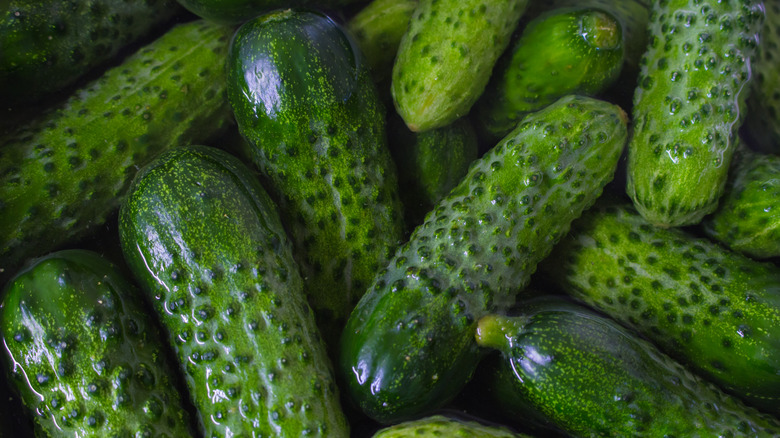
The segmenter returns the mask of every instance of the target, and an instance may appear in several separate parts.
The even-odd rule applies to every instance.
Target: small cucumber
[[[227,24],[239,24],[274,9],[305,6],[313,8],[330,8],[341,7],[364,0],[178,0],[185,8],[202,18]]]
[[[171,149],[141,170],[134,181],[130,194],[120,210],[120,240],[127,263],[151,299],[176,352],[207,437],[249,436],[288,437],[315,436],[348,437],[348,427],[339,403],[332,368],[304,292],[301,277],[276,207],[253,174],[236,158],[223,151],[202,145]]]
[[[478,158],[479,147],[476,133],[468,117],[459,119],[447,126],[417,133],[409,131],[402,119],[396,115],[390,115],[388,122],[388,134],[391,154],[397,167],[400,194],[404,207],[407,226],[414,228],[421,223],[425,215],[458,184],[466,174],[471,163]]]
[[[641,333],[671,356],[754,405],[777,413],[780,397],[780,268],[768,263],[761,263],[727,250],[706,238],[699,238],[677,229],[665,229],[652,226],[628,203],[600,203],[572,225],[571,233],[560,242],[548,259],[540,265],[540,271],[567,294],[592,306]]]
[[[752,73],[751,92],[747,100],[747,116],[745,120],[745,137],[750,140],[750,146],[765,153],[780,154],[780,95],[778,91],[780,87],[780,2],[774,1],[764,1],[765,18],[761,32],[758,53],[752,67]]]
[[[372,438],[436,438],[441,437],[464,438],[527,438],[526,435],[515,433],[503,427],[487,425],[471,420],[463,420],[442,415],[433,415],[431,416],[386,427],[376,432]]]
[[[707,214],[713,212],[724,189],[731,158],[736,147],[737,131],[744,118],[745,102],[751,76],[751,64],[755,54],[764,13],[762,1],[682,0],[670,0],[653,2],[649,25],[648,48],[642,60],[632,111],[634,131],[628,148],[627,192],[642,216],[657,226],[679,226],[696,224]]]
[[[536,264],[548,254],[555,242],[565,234],[570,222],[599,196],[605,184],[612,178],[627,136],[626,116],[620,108],[606,102],[579,96],[568,96],[538,112],[529,114],[512,133],[472,164],[467,175],[437,206],[413,232],[409,241],[398,250],[385,269],[378,272],[374,281],[351,315],[342,333],[340,371],[351,399],[369,416],[384,423],[410,419],[442,405],[454,397],[466,383],[480,358],[473,334],[477,319],[487,313],[508,307],[536,269]]]
[[[752,151],[743,145],[735,153],[725,191],[715,212],[703,219],[702,228],[706,235],[726,245],[731,249],[757,259],[761,259],[780,256],[780,180],[780,156],[757,153]]]
[[[488,4],[480,0],[421,0],[401,41],[393,68],[391,90],[397,111],[403,118],[410,130],[417,132],[445,126],[466,115],[485,89],[496,61],[505,49],[527,5],[527,0],[494,0]]]
[[[38,429],[48,436],[106,437],[154,436],[183,437],[193,435],[189,419],[179,394],[174,364],[168,361],[168,347],[154,320],[149,315],[140,293],[127,282],[116,266],[92,251],[66,250],[36,259],[8,283],[3,294],[0,329],[5,347],[4,354],[13,374],[12,382],[26,407],[34,414]]]
[[[532,416],[574,436],[667,437],[767,437],[780,435],[780,422],[745,405],[724,393],[659,351],[655,346],[615,322],[587,308],[558,299],[548,298],[519,304],[520,314],[516,316],[488,315],[479,320],[476,338],[481,346],[497,349],[503,354],[490,386],[499,398],[498,404],[518,416]]]
[[[12,275],[25,258],[41,255],[88,233],[90,229],[104,223],[107,216],[116,211],[137,169],[162,151],[172,146],[193,141],[204,141],[230,122],[230,111],[225,94],[226,87],[224,65],[232,29],[198,21],[175,27],[69,98],[65,103],[33,120],[0,147],[0,273]]]
[[[395,59],[401,40],[407,29],[413,13],[418,4],[418,0],[373,0],[349,20],[346,27],[351,32],[365,57],[375,82],[380,82],[390,77]]]
[[[250,145],[250,156],[269,181],[269,190],[278,202],[281,214],[291,236],[312,306],[328,341],[336,342],[345,320],[379,268],[387,262],[392,251],[402,238],[403,220],[395,168],[387,146],[384,109],[360,52],[344,29],[327,16],[317,12],[288,9],[268,13],[247,22],[239,28],[233,40],[228,61],[228,94],[240,130]]]
[[[475,107],[476,117],[482,131],[488,138],[499,139],[512,130],[525,113],[537,110],[568,94],[595,95],[607,88],[619,75],[623,62],[623,38],[620,24],[612,15],[597,9],[570,9],[564,8],[550,11],[532,20],[523,30],[521,35],[499,62],[487,87]]]
[[[0,100],[5,104],[29,104],[72,84],[90,70],[113,59],[125,47],[158,30],[182,10],[173,0],[6,0],[0,3]]]

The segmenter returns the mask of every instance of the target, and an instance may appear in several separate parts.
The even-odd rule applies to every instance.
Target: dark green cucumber
[[[293,10],[274,11],[247,22],[239,28],[232,43],[228,64],[228,94],[241,132],[249,141],[254,162],[270,181],[269,189],[279,204],[282,217],[290,232],[311,304],[328,339],[337,339],[344,322],[378,269],[388,261],[392,251],[402,238],[402,208],[398,192],[396,173],[387,145],[384,108],[360,52],[342,27],[320,12]]]
[[[393,68],[391,89],[397,111],[403,118],[410,130],[417,132],[445,126],[466,115],[485,89],[496,61],[505,49],[527,5],[527,0],[493,0],[489,5],[481,0],[421,0],[401,41]]]
[[[346,26],[354,37],[363,54],[370,69],[375,82],[379,82],[391,75],[393,65],[401,40],[407,29],[413,13],[418,4],[418,0],[373,0],[350,19]]]
[[[548,299],[519,304],[520,314],[516,316],[489,315],[478,321],[477,338],[480,345],[497,349],[503,354],[490,385],[499,398],[498,405],[520,417],[532,416],[574,436],[667,437],[767,437],[780,435],[780,421],[746,406],[723,392],[659,351],[655,346],[613,321],[587,308],[558,299]]]
[[[141,39],[161,27],[182,10],[174,0],[5,0],[0,6],[0,101],[9,105],[14,103],[27,104],[40,99],[73,83],[90,70],[112,59],[126,46]]]
[[[750,139],[751,146],[765,153],[780,154],[780,95],[778,91],[780,87],[780,3],[773,1],[764,1],[765,18],[761,32],[758,53],[752,66],[753,79],[751,85],[751,92],[747,100],[747,116],[744,122],[746,138]]]
[[[540,267],[541,272],[568,294],[602,311],[646,336],[668,354],[716,382],[726,390],[759,407],[777,412],[780,398],[780,269],[771,264],[757,262],[727,250],[707,239],[695,237],[680,230],[653,227],[629,205],[605,203],[597,205],[572,225],[572,230]]]
[[[780,156],[752,152],[745,145],[736,150],[724,193],[715,212],[703,219],[702,228],[707,235],[732,249],[757,259],[780,256],[780,179]]]
[[[662,226],[694,225],[714,210],[723,191],[732,155],[737,143],[736,133],[744,118],[745,101],[751,77],[751,67],[763,18],[763,1],[682,0],[654,1],[649,22],[648,48],[642,60],[632,113],[634,130],[628,149],[627,192],[642,215],[651,223]]]
[[[528,23],[521,35],[499,62],[482,96],[475,106],[476,119],[486,136],[493,139],[500,139],[513,129],[525,113],[537,110],[568,94],[596,95],[613,83],[621,71],[624,53],[622,31],[619,23],[612,15],[597,9],[571,9],[563,8],[545,13]]]
[[[130,194],[120,210],[120,234],[123,251],[130,267],[149,295],[175,349],[207,436],[262,436],[287,437],[318,436],[347,437],[348,427],[340,406],[331,365],[304,291],[301,277],[276,207],[253,174],[236,158],[219,149],[191,146],[170,150],[143,169],[135,179]]]
[[[620,108],[603,101],[577,96],[568,96],[540,111],[527,116],[513,132],[471,166],[467,175],[432,211],[376,278],[349,318],[341,340],[340,370],[352,400],[369,416],[383,422],[392,422],[418,416],[447,402],[457,394],[469,378],[480,358],[473,336],[477,319],[487,313],[508,307],[556,241],[565,234],[570,222],[599,196],[604,185],[612,178],[626,138],[626,117]]]
[[[388,122],[388,135],[391,154],[397,167],[400,194],[404,207],[407,226],[413,228],[420,224],[427,213],[458,184],[467,173],[469,165],[478,157],[479,151],[477,137],[469,118],[462,118],[444,127],[416,133],[409,130],[401,118],[396,115],[390,115]]]
[[[72,96],[64,103],[21,129],[0,148],[0,272],[11,275],[25,258],[44,254],[89,232],[90,228],[101,225],[109,214],[116,211],[137,169],[171,146],[206,140],[230,121],[230,111],[225,94],[226,89],[224,63],[232,29],[199,21],[177,26]]]
[[[178,0],[186,9],[203,18],[228,24],[238,24],[274,9],[305,6],[315,8],[338,8],[365,0]]]
[[[14,385],[26,407],[33,413],[39,430],[46,436],[121,437],[139,436],[175,437],[194,436],[176,382],[175,365],[168,361],[167,343],[146,310],[141,294],[125,279],[116,266],[92,251],[68,250],[50,254],[35,260],[8,283],[3,296],[0,329],[5,347],[4,358],[12,372]]]
[[[372,438],[434,438],[441,437],[464,438],[523,438],[527,436],[515,433],[504,427],[487,425],[476,421],[458,419],[442,415],[434,415],[427,417],[401,423],[383,428],[375,433]]]

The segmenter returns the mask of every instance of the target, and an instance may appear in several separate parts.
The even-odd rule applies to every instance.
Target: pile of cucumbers
[[[623,436],[670,437],[780,437],[780,96],[780,4],[754,0],[86,0],[0,1],[0,385],[0,436],[81,437],[564,437]]]

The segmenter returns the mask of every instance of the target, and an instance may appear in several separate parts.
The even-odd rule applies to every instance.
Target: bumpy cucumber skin
[[[310,302],[327,339],[336,342],[344,321],[376,273],[387,261],[403,236],[403,210],[398,192],[396,171],[388,149],[385,128],[385,111],[360,52],[344,29],[326,16],[315,12],[292,9],[268,13],[242,25],[233,39],[228,62],[228,94],[241,132],[251,145],[250,153],[256,165],[269,180],[269,189],[279,205],[282,217],[292,238]]]
[[[668,354],[754,405],[777,412],[780,395],[780,270],[772,264],[758,262],[728,250],[707,239],[695,237],[677,229],[664,229],[652,226],[629,204],[600,203],[572,225],[570,232],[539,269],[569,295],[598,309],[646,336]]]
[[[764,1],[765,19],[762,27],[758,53],[752,66],[753,79],[751,85],[751,93],[747,100],[747,117],[744,124],[746,128],[744,132],[749,139],[751,146],[765,153],[780,154],[780,94],[778,90],[780,86],[780,3],[773,1]]]
[[[224,61],[229,44],[230,28],[199,21],[177,26],[74,95],[62,105],[34,120],[0,148],[0,272],[11,275],[25,258],[41,255],[88,233],[90,228],[103,224],[108,216],[117,210],[137,169],[171,146],[206,140],[230,122],[230,109],[225,96],[226,87]]]
[[[649,21],[648,48],[641,62],[641,69],[634,95],[633,119],[634,131],[628,149],[627,192],[642,215],[653,224],[661,226],[679,226],[695,224],[715,209],[724,188],[731,159],[737,143],[736,133],[744,118],[745,102],[751,77],[751,65],[758,43],[758,35],[763,19],[763,1],[668,0],[654,2]]]
[[[50,254],[35,260],[9,283],[4,291],[1,328],[5,350],[4,359],[11,368],[14,385],[26,407],[34,414],[38,429],[47,436],[116,437],[143,436],[171,437],[192,436],[193,432],[174,379],[175,366],[167,360],[167,344],[142,302],[142,296],[128,283],[116,266],[92,251],[68,250]]]
[[[122,48],[140,39],[161,26],[182,11],[174,0],[84,0],[74,1],[52,0],[7,0],[0,8],[0,100],[5,104],[19,103],[26,104],[66,87],[93,68],[115,57]]]
[[[390,77],[395,59],[401,40],[407,29],[413,13],[418,4],[418,0],[374,0],[350,19],[346,26],[353,35],[363,54],[370,69],[375,82],[380,82]]]
[[[587,308],[557,299],[548,298],[534,302],[521,303],[519,316],[490,315],[480,320],[477,335],[480,345],[499,349],[503,356],[490,384],[500,398],[498,405],[511,412],[515,405],[523,416],[532,415],[575,436],[687,437],[724,436],[754,437],[779,436],[780,422],[743,404],[662,353],[653,345],[615,322]]]
[[[419,133],[409,131],[402,119],[396,115],[391,115],[388,121],[388,134],[391,153],[398,171],[399,190],[405,211],[405,223],[412,229],[421,223],[427,213],[456,186],[466,174],[469,166],[479,156],[479,146],[476,133],[470,120],[466,117],[459,119],[447,126]]]
[[[504,309],[512,303],[516,294],[527,283],[537,264],[566,232],[570,222],[598,197],[603,187],[612,177],[627,135],[625,114],[616,106],[587,97],[568,96],[539,112],[530,114],[512,133],[472,165],[461,183],[430,213],[376,279],[350,316],[341,339],[340,371],[352,400],[369,416],[381,422],[404,420],[440,406],[456,395],[470,377],[480,357],[473,336],[476,320],[488,312]]]
[[[706,235],[726,245],[731,249],[747,255],[752,258],[761,259],[780,256],[780,208],[778,208],[780,199],[780,157],[753,152],[743,145],[735,152],[729,177],[724,193],[715,212],[703,219],[702,228]]]
[[[621,26],[612,15],[595,9],[557,9],[535,18],[524,29],[522,34],[499,63],[482,96],[475,106],[475,111],[482,130],[492,138],[499,139],[512,130],[525,113],[537,110],[568,94],[594,95],[605,89],[619,76],[623,63],[623,40]]]
[[[386,427],[376,432],[372,438],[407,438],[411,437],[424,438],[446,437],[463,438],[523,438],[527,436],[515,433],[503,427],[485,425],[475,421],[467,421],[440,415],[431,416]]]
[[[127,201],[120,211],[120,234],[123,251],[130,267],[149,295],[175,349],[207,436],[264,436],[287,437],[316,436],[346,437],[350,432],[339,403],[331,366],[304,292],[302,280],[276,207],[252,173],[237,159],[218,149],[191,146],[170,150],[139,172]]]
[[[496,61],[505,49],[527,5],[527,0],[495,0],[488,5],[481,0],[421,0],[413,15],[406,33],[401,41],[393,68],[391,90],[397,112],[402,116],[410,130],[417,132],[445,126],[466,115],[485,89]]]

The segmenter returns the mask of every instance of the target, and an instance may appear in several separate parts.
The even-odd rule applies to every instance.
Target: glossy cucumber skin
[[[444,127],[416,133],[409,130],[401,118],[393,114],[388,121],[388,134],[390,150],[398,171],[399,190],[404,207],[407,227],[413,228],[422,223],[425,215],[458,184],[468,171],[469,165],[479,156],[479,146],[476,133],[470,121],[466,116]]]
[[[317,12],[288,9],[265,14],[242,25],[233,40],[228,61],[228,93],[241,133],[248,141],[253,161],[268,180],[269,191],[278,203],[282,217],[291,236],[310,302],[327,339],[336,342],[344,322],[378,269],[385,264],[402,238],[403,221],[395,168],[387,146],[384,109],[360,52],[343,28],[328,17]]]
[[[102,225],[108,216],[117,210],[137,169],[164,150],[175,145],[206,140],[229,123],[230,111],[225,94],[225,74],[223,66],[229,43],[230,28],[199,21],[179,25],[73,95],[63,104],[33,120],[0,147],[0,277],[13,274],[25,258],[44,254],[89,233],[91,228]]]
[[[507,308],[528,281],[536,266],[568,228],[570,222],[598,197],[603,187],[612,177],[626,138],[626,116],[618,107],[591,98],[568,96],[539,112],[530,114],[511,134],[471,166],[467,175],[437,206],[413,232],[409,241],[400,247],[386,268],[381,271],[348,320],[341,339],[340,372],[345,382],[343,386],[353,400],[368,416],[385,423],[416,417],[444,404],[455,396],[472,374],[480,355],[472,337],[476,320],[485,313]]]
[[[228,24],[239,24],[245,21],[252,19],[261,14],[279,8],[300,7],[305,6],[313,8],[331,8],[340,7],[365,0],[178,0],[186,9],[203,18],[212,21]]]
[[[527,4],[527,0],[495,0],[488,5],[480,0],[421,0],[414,12],[406,33],[401,41],[393,68],[391,90],[397,112],[402,116],[410,130],[417,132],[445,126],[467,114],[484,90],[496,61],[509,44],[510,37],[517,26]]]
[[[736,133],[743,120],[751,68],[763,19],[763,1],[731,1],[670,0],[653,2],[649,23],[648,48],[642,59],[632,112],[634,131],[628,147],[628,165],[626,190],[641,214],[651,223],[662,226],[679,226],[696,224],[707,214],[714,210],[723,191],[732,155],[737,145]]]
[[[59,0],[7,0],[0,7],[0,100],[5,104],[27,104],[40,99],[73,83],[90,70],[116,57],[121,49],[159,29],[182,10],[174,0],[81,0],[77,1]]]
[[[604,90],[616,80],[622,68],[624,54],[622,28],[614,16],[597,9],[573,9],[563,8],[550,11],[534,19],[524,28],[520,37],[510,48],[495,68],[491,79],[475,108],[476,118],[482,129],[490,138],[499,139],[511,131],[526,113],[537,110],[568,94],[595,95]]]
[[[442,415],[432,415],[420,419],[409,421],[386,427],[376,432],[372,438],[429,438],[442,437],[465,438],[523,438],[527,435],[515,433],[503,427],[485,425],[475,421],[458,419]]]
[[[12,383],[36,421],[38,430],[44,436],[118,437],[142,436],[169,437],[194,436],[189,417],[183,405],[173,364],[168,359],[167,343],[147,311],[141,293],[124,278],[117,267],[94,252],[81,250],[65,250],[36,259],[7,285],[4,292],[0,328],[5,346],[4,360],[12,372]]]
[[[481,345],[498,349],[502,356],[489,384],[500,398],[497,403],[504,409],[526,417],[530,415],[574,436],[691,437],[767,437],[780,435],[780,421],[746,406],[662,353],[652,344],[614,321],[588,308],[555,298],[519,303],[517,316],[490,315],[480,320],[476,335]]]
[[[248,436],[257,435],[283,437],[315,436],[346,437],[350,433],[339,402],[331,365],[304,292],[302,280],[276,207],[248,167],[222,150],[203,146],[190,146],[170,150],[143,169],[136,178],[126,202],[120,210],[120,238],[126,260],[145,291],[149,295],[173,345],[207,437]]]
[[[734,250],[756,259],[762,259],[780,256],[780,210],[777,205],[780,198],[780,156],[754,152],[743,145],[735,153],[724,193],[715,212],[703,219],[702,228],[705,234]]]
[[[761,36],[757,55],[752,67],[753,79],[751,85],[751,92],[747,100],[747,117],[744,124],[747,129],[743,131],[750,140],[750,145],[761,152],[776,154],[780,153],[780,94],[776,93],[780,85],[780,4],[773,1],[764,1],[765,18],[761,32]]]
[[[419,2],[418,0],[373,0],[350,19],[346,26],[353,35],[367,62],[375,82],[380,82],[391,76],[393,65],[401,40],[406,32],[413,13]]]
[[[540,265],[540,270],[569,295],[594,307],[647,337],[666,353],[717,383],[726,390],[761,408],[776,412],[780,394],[780,269],[769,263],[761,263],[727,250],[705,238],[699,238],[677,229],[664,229],[650,225],[630,204],[608,203],[597,205],[573,224],[570,234],[560,242],[547,261]]]

